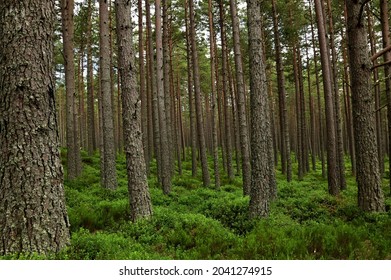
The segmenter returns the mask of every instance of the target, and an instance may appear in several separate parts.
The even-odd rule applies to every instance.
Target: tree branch
[[[375,61],[377,58],[381,56],[385,53],[389,51],[391,51],[391,45],[388,46],[375,54],[371,57],[371,61]]]

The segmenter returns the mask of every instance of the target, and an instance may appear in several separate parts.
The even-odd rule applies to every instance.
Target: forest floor
[[[65,181],[65,187],[68,210],[71,226],[71,244],[67,249],[52,258],[57,259],[251,259],[391,259],[391,212],[383,213],[364,213],[357,208],[357,188],[353,176],[347,176],[347,188],[337,198],[328,194],[327,180],[322,177],[320,164],[317,171],[311,171],[299,182],[296,175],[291,183],[287,183],[281,172],[277,169],[278,198],[270,204],[270,217],[253,221],[248,218],[248,210],[249,198],[242,195],[241,179],[238,175],[230,183],[223,174],[220,190],[202,187],[201,170],[196,178],[191,177],[191,162],[183,161],[183,174],[174,176],[172,182],[172,192],[168,195],[164,195],[154,175],[156,168],[152,165],[149,183],[154,213],[153,218],[132,223],[129,219],[129,212],[125,156],[118,156],[117,165],[119,187],[114,192],[100,187],[100,165],[98,156],[90,157],[83,153],[83,175],[73,182]],[[391,204],[388,174],[385,174],[383,183],[387,206]],[[346,174],[350,173],[348,165]]]

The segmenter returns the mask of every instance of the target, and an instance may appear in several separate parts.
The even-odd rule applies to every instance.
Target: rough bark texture
[[[267,91],[266,71],[262,56],[262,44],[260,4],[258,0],[247,0],[247,7],[248,24],[249,36],[250,77],[251,141],[251,167],[252,172],[250,196],[250,214],[252,217],[267,216],[269,211],[270,190],[274,188],[275,178],[273,157],[269,157],[269,152],[272,148],[271,130],[269,106]]]
[[[110,42],[108,8],[108,4],[106,0],[100,0],[99,3],[100,27],[100,76],[102,99],[102,113],[103,155],[103,170],[101,170],[101,177],[103,177],[103,187],[110,189],[116,189],[117,185],[115,141],[114,140],[114,127],[113,114],[111,90],[110,65]]]
[[[202,116],[201,97],[201,90],[199,70],[198,59],[197,47],[195,37],[195,26],[194,5],[193,0],[189,0],[190,27],[190,36],[192,56],[193,73],[194,83],[195,105],[197,125],[197,131],[199,144],[201,163],[203,183],[204,186],[210,186],[210,177],[207,158],[206,149],[204,129]]]
[[[391,45],[389,17],[388,2],[385,0],[380,0],[381,22],[382,29],[382,33],[383,49]],[[384,67],[384,75],[386,78],[385,83],[387,102],[387,109],[388,131],[388,149],[390,154],[391,152],[391,112],[391,85],[390,68],[390,64],[386,64]],[[391,52],[386,52],[383,56],[384,62],[391,61]],[[389,170],[391,175],[391,161],[389,161]],[[391,193],[391,179],[390,181],[390,195]]]
[[[381,187],[381,181],[378,162],[376,137],[375,128],[375,112],[371,80],[371,62],[369,58],[366,29],[363,22],[362,6],[364,1],[347,0],[345,1],[347,9],[347,28],[348,42],[349,62],[351,74],[351,84],[352,100],[353,120],[356,155],[356,165],[357,173],[356,178],[358,186],[358,204],[361,209],[365,211],[385,211],[384,199]]]
[[[124,148],[127,164],[128,187],[132,222],[143,217],[148,217],[152,215],[152,210],[151,199],[148,188],[144,155],[141,126],[141,102],[137,88],[137,84],[131,39],[131,9],[130,2],[125,0],[116,0],[116,7],[117,29],[117,41],[119,58],[118,62],[121,80],[121,93],[123,108],[122,116],[123,124]]]
[[[243,187],[243,191],[246,196],[250,193],[251,177],[251,172],[248,129],[246,114],[245,86],[244,75],[243,70],[239,28],[239,21],[238,17],[236,4],[236,0],[231,0],[230,2],[232,22],[233,28],[233,33],[235,60],[236,79],[237,87],[237,102],[238,116],[240,139],[241,158],[242,162]]]
[[[166,109],[165,104],[164,81],[163,56],[163,47],[161,16],[161,0],[155,0],[155,24],[156,28],[155,32],[156,36],[156,85],[158,104],[159,127],[160,137],[161,166],[160,171],[161,183],[163,188],[163,192],[166,194],[170,193],[171,189],[171,179],[170,156],[171,151],[169,146],[168,137],[168,127]]]
[[[54,10],[54,1],[43,0],[27,1],[8,1],[0,1],[0,166],[0,254],[21,253],[44,253],[57,252],[69,243],[69,223],[65,203],[63,184],[63,174],[58,147],[58,137],[54,96],[53,65],[53,36],[55,15]]]

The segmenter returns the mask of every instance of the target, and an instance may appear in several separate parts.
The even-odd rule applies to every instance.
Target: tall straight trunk
[[[74,114],[77,112],[75,102],[76,91],[75,80],[74,53],[73,51],[74,47],[74,29],[73,18],[74,0],[62,0],[61,3],[62,23],[63,41],[63,48],[65,68],[66,103],[66,117],[67,129],[66,133],[67,137],[67,176],[69,179],[73,179],[80,175],[80,144],[78,135],[77,114]]]
[[[156,45],[156,85],[158,109],[159,123],[161,161],[160,176],[160,181],[162,185],[164,194],[170,193],[171,189],[171,178],[170,157],[171,151],[169,146],[168,133],[168,127],[166,109],[165,103],[164,80],[163,57],[163,46],[161,14],[161,0],[155,0],[155,23]]]
[[[267,86],[265,65],[262,56],[262,31],[260,2],[256,0],[247,0],[247,13],[248,19],[249,41],[250,73],[251,135],[251,176],[250,204],[249,207],[251,217],[263,217],[268,215],[270,195],[276,187],[273,157],[269,157],[269,152],[272,148],[269,105],[267,93]]]
[[[194,5],[193,0],[189,0],[190,27],[190,36],[192,56],[193,74],[194,84],[195,104],[197,124],[198,144],[199,142],[200,155],[202,172],[203,184],[205,186],[210,186],[210,176],[208,166],[204,131],[202,115],[201,98],[201,90],[199,69],[197,47],[195,37],[195,22]]]
[[[225,123],[225,139],[222,141],[225,141],[227,167],[228,178],[232,181],[234,177],[234,174],[232,164],[232,142],[231,123],[229,119],[228,108],[229,85],[228,72],[228,67],[227,63],[228,59],[225,30],[224,9],[223,0],[219,0],[220,18],[221,45],[222,53],[222,81],[223,87],[222,91],[223,99],[224,125]]]
[[[196,125],[196,116],[194,100],[194,89],[193,80],[194,82],[193,75],[192,57],[191,40],[190,35],[191,33],[189,23],[189,4],[186,0],[185,9],[186,35],[187,51],[187,60],[188,82],[188,97],[189,101],[190,129],[190,135],[192,163],[192,176],[195,177],[197,173],[197,139],[196,134],[197,136]]]
[[[378,68],[374,68],[372,73],[373,77],[374,90],[375,108],[376,137],[378,145],[377,144],[377,149],[379,161],[379,168],[381,177],[384,172],[384,160],[382,148],[382,132],[381,121],[380,94],[380,90],[379,73]],[[373,24],[373,20],[370,9],[367,5],[366,14],[367,12],[367,25],[369,37],[371,55],[373,56],[377,52],[376,48],[375,33]]]
[[[94,5],[95,0],[88,0],[87,25],[86,43],[87,53],[87,111],[88,143],[87,147],[88,153],[91,156],[97,147],[96,139],[95,122],[95,114],[94,79],[93,75],[92,50],[92,12]]]
[[[241,47],[240,42],[239,23],[236,0],[230,0],[231,13],[233,30],[234,49],[235,57],[235,65],[237,88],[237,101],[238,116],[240,137],[241,159],[242,166],[243,186],[243,191],[244,195],[248,195],[250,193],[251,179],[251,167],[250,163],[249,140],[247,122],[246,113],[245,84],[243,71],[242,58]]]
[[[212,132],[212,148],[214,167],[214,173],[215,187],[220,189],[220,176],[219,167],[218,144],[218,136],[217,113],[218,115],[217,108],[217,96],[216,92],[217,88],[215,75],[216,57],[216,45],[214,31],[213,13],[212,4],[212,0],[208,0],[208,8],[209,30],[210,56],[211,58],[210,64],[211,84],[211,110]]]
[[[0,152],[0,255],[17,254],[49,254],[58,252],[70,243],[69,222],[65,202],[63,179],[63,172],[60,155],[55,103],[55,88],[53,70],[53,45],[55,21],[55,12],[54,1],[40,0],[9,0],[0,2]],[[66,8],[66,3],[62,2],[62,7]],[[66,14],[70,16],[71,10]],[[69,3],[69,8],[74,7]]]
[[[330,69],[329,50],[326,36],[324,19],[323,14],[323,7],[320,0],[315,0],[315,9],[317,17],[318,30],[321,58],[325,104],[326,116],[327,138],[327,167],[328,189],[330,194],[334,195],[338,195],[340,190],[337,163],[336,136],[334,107],[332,83]]]
[[[99,0],[100,42],[100,86],[102,101],[102,112],[103,156],[103,170],[101,170],[101,176],[103,180],[103,187],[110,189],[117,189],[116,159],[116,156],[114,138],[114,128],[112,104],[110,68],[110,33],[108,23],[109,23],[108,4],[106,0]]]
[[[358,186],[358,206],[365,211],[384,211],[385,209],[383,193],[381,187],[381,180],[379,170],[377,152],[377,146],[374,123],[375,125],[374,106],[372,93],[371,72],[371,62],[368,55],[367,36],[362,11],[366,1],[345,0],[347,11],[347,24],[348,46],[349,62],[351,74],[351,83],[353,114],[353,121],[355,142],[355,146],[357,154],[357,173],[356,178]]]
[[[157,92],[156,73],[154,70],[155,69],[154,56],[152,35],[151,12],[150,4],[149,0],[145,0],[146,12],[146,20],[148,39],[148,58],[149,80],[148,78],[151,97],[151,110],[152,116],[153,136],[154,150],[156,159],[157,167],[157,176],[160,183],[162,183],[161,170],[162,165],[161,152],[160,126],[159,121],[159,109]]]
[[[389,16],[388,3],[386,0],[380,0],[380,4],[382,33],[382,38],[383,48],[387,48],[391,45],[390,32]],[[386,94],[387,102],[387,108],[388,130],[388,142],[389,158],[391,151],[391,95],[391,89],[390,64],[385,64],[384,67],[385,85]],[[391,61],[391,52],[386,52],[383,56],[384,62]],[[389,172],[391,177],[391,160],[389,160]],[[391,179],[389,187],[391,195]]]
[[[172,100],[173,93],[171,85],[172,83],[170,72],[170,65],[171,61],[170,54],[170,33],[169,9],[171,4],[171,0],[162,0],[162,4],[163,14],[162,13],[163,25],[162,24],[163,32],[162,44],[163,54],[163,75],[164,97],[164,102],[166,117],[166,124],[168,148],[169,151],[168,156],[168,163],[170,174],[173,174],[174,166],[174,135],[173,130],[172,109],[171,98]]]
[[[338,84],[338,73],[337,50],[336,52],[333,18],[332,14],[331,1],[327,0],[328,12],[329,34],[328,38],[330,38],[329,41],[331,53],[331,75],[333,86],[333,94],[334,102],[335,118],[336,140],[337,162],[337,167],[339,183],[342,190],[346,189],[345,168],[344,156],[343,145],[342,120],[340,105],[340,96]]]
[[[276,9],[276,0],[272,0],[273,24],[274,36],[275,56],[276,62],[277,80],[279,107],[280,133],[281,145],[281,159],[282,173],[286,174],[288,183],[292,178],[292,171],[290,151],[290,143],[288,125],[288,119],[286,105],[285,79],[284,72],[284,67],[282,59],[281,48],[280,35],[278,25],[278,15]]]
[[[317,99],[318,115],[317,113],[318,118],[317,122],[318,128],[318,140],[319,152],[321,163],[322,173],[322,177],[325,177],[326,171],[325,171],[324,148],[324,141],[323,122],[322,117],[323,115],[321,106],[320,89],[320,83],[318,67],[318,57],[315,44],[315,34],[313,20],[313,16],[312,5],[311,3],[309,10],[310,8],[311,26],[311,35],[313,52],[315,53],[314,58],[314,65],[315,75],[316,89]],[[312,2],[311,0],[309,1]]]
[[[124,149],[126,157],[127,167],[128,188],[131,213],[131,220],[135,221],[140,218],[152,216],[152,208],[151,199],[148,188],[141,127],[141,110],[139,93],[137,90],[137,82],[134,63],[131,34],[131,6],[129,1],[123,0],[116,0],[117,39],[118,51],[118,63],[121,80],[121,94],[123,107],[124,109],[122,115],[124,131]]]

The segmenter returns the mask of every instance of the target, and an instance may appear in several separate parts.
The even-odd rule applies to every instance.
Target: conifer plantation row
[[[391,258],[391,188],[389,156],[391,152],[391,99],[390,76],[391,52],[388,0],[275,0],[269,1],[243,0],[140,0],[136,1],[116,0],[5,0],[0,3],[0,258],[9,259],[385,259]]]

